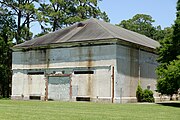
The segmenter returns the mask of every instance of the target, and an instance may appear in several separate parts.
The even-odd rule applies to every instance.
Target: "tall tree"
[[[126,20],[121,21],[117,26],[120,26],[126,29],[136,32],[141,34],[146,35],[146,36],[156,40],[160,40],[163,39],[164,34],[163,31],[162,31],[160,26],[155,27],[154,25],[153,27],[153,23],[155,22],[150,15],[142,14],[136,14],[132,19]]]
[[[177,59],[177,56],[180,55],[180,0],[178,0],[177,5],[177,10],[175,23],[173,27],[174,31],[173,32],[173,39],[172,37],[173,43],[173,49],[172,56],[174,56],[174,59]]]
[[[177,5],[177,10],[175,23],[172,28],[173,29],[167,29],[167,33],[169,33],[166,35],[164,40],[160,42],[161,46],[157,49],[158,51],[159,56],[158,61],[160,64],[157,69],[158,78],[157,83],[157,88],[158,92],[163,93],[161,94],[166,94],[171,96],[171,100],[173,94],[177,94],[178,90],[180,87],[180,49],[179,50],[180,46],[180,0],[178,0]]]
[[[41,27],[43,30],[43,32],[47,32],[47,30],[54,31],[56,30],[72,24],[83,20],[92,17],[100,19],[104,19],[105,21],[109,21],[109,19],[106,13],[101,11],[98,6],[98,0],[49,0],[49,2],[43,3],[40,4],[41,8],[40,6],[39,10],[43,16],[42,18],[41,16],[40,23]],[[50,28],[50,29],[47,28],[51,27]]]
[[[9,97],[10,91],[9,86],[11,82],[11,64],[12,52],[10,48],[11,46],[12,48],[12,43],[15,33],[16,27],[17,27],[15,23],[15,18],[11,17],[12,16],[7,16],[7,14],[10,14],[6,11],[2,11],[0,17],[0,54],[1,52],[0,57],[0,96],[7,97]],[[3,13],[8,13],[4,15],[3,14]]]
[[[0,6],[3,8],[5,8],[11,12],[7,15],[10,15],[15,16],[17,19],[17,27],[15,39],[16,39],[16,43],[19,43],[23,41],[21,40],[27,40],[31,39],[31,35],[32,36],[30,32],[30,23],[36,20],[36,13],[37,11],[35,7],[35,3],[38,3],[39,0],[0,0]],[[22,32],[26,33],[25,37],[26,35],[27,37],[23,39],[24,33],[22,36]]]

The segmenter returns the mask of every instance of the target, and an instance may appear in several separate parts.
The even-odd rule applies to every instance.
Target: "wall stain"
[[[32,76],[30,75],[28,75],[28,94],[31,94],[32,84]]]
[[[93,57],[92,48],[90,47],[88,47],[88,57],[87,66],[89,71],[91,71],[92,65],[93,67],[92,60],[92,55]],[[88,92],[87,90],[88,94],[87,92],[88,96],[90,96],[92,95],[92,82],[93,82],[92,78],[92,74],[88,74]]]

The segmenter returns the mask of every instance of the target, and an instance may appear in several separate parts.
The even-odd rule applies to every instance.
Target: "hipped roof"
[[[25,42],[14,46],[16,48],[24,48],[44,46],[52,44],[59,44],[73,42],[83,42],[90,41],[114,39],[118,39],[128,42],[143,46],[154,49],[157,47],[159,47],[159,43],[156,41],[152,39],[138,33],[127,30],[118,26],[113,25],[109,23],[107,23],[103,21],[92,18],[81,22],[77,23],[71,26],[64,29],[59,30],[45,35]]]

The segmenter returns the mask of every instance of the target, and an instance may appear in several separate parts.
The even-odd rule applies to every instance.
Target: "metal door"
[[[66,77],[49,76],[48,79],[48,99],[53,100],[61,100],[66,101],[70,99],[70,78],[66,76]]]

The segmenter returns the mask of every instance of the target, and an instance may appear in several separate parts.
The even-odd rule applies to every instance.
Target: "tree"
[[[177,5],[177,10],[175,23],[173,27],[174,31],[173,30],[173,34],[172,41],[173,39],[173,44],[172,57],[173,55],[175,60],[176,59],[177,61],[178,58],[176,57],[180,55],[180,0],[178,0]]]
[[[15,39],[17,44],[20,43],[25,40],[30,40],[32,36],[32,33],[30,33],[30,23],[36,21],[37,19],[37,14],[36,16],[37,10],[34,5],[35,3],[37,4],[39,0],[0,0],[0,6],[5,9],[9,11],[7,15],[8,16],[15,16],[17,19],[17,26]],[[24,32],[25,34],[25,35],[23,34]],[[24,37],[25,36],[27,37]]]
[[[10,16],[5,16],[9,13],[6,11],[5,11],[2,13],[7,12],[5,15],[1,15],[0,18],[0,54],[1,52],[0,57],[0,96],[7,97],[9,97],[10,92],[9,85],[11,82],[11,67],[12,61],[11,63],[12,57],[12,52],[10,48],[13,45],[12,42],[15,35],[15,31],[17,26],[16,26],[15,22],[15,18],[14,18]]]
[[[121,21],[117,26],[119,26],[132,31],[145,35],[148,37],[153,38],[151,39],[159,40],[163,39],[164,34],[163,31],[162,31],[160,26],[154,27],[153,24],[155,22],[150,15],[142,14],[136,14],[132,19],[126,20]]]
[[[98,6],[98,0],[49,0],[49,2],[43,3],[40,4],[40,8],[39,9],[40,13],[38,13],[44,16],[40,17],[40,24],[43,31],[44,32],[50,31],[54,31],[58,29],[60,29],[64,27],[72,24],[89,18],[92,17],[100,19],[104,19],[105,21],[109,21],[107,14],[105,12],[101,12],[101,11]]]
[[[173,39],[172,41],[173,33],[173,28],[171,27],[167,28],[165,28],[164,31],[165,35],[163,40],[159,41],[161,45],[158,49],[157,47],[158,54],[159,56],[157,60],[160,64],[161,62],[161,65],[169,63],[169,61],[170,61],[174,60],[174,56],[172,54],[173,50],[172,52],[173,46]]]
[[[163,94],[170,95],[172,100],[172,96],[173,94],[177,94],[178,90],[180,87],[180,49],[179,50],[180,46],[180,0],[178,0],[177,5],[177,11],[175,23],[172,28],[167,29],[166,33],[167,32],[168,33],[162,41],[160,42],[161,46],[157,49],[158,51],[159,56],[158,61],[160,64],[157,69],[156,71],[158,75],[157,86],[158,93],[159,92]]]
[[[179,60],[175,60],[171,62],[170,63],[170,64],[165,67],[167,68],[163,68],[162,66],[161,71],[158,75],[160,76],[157,82],[157,86],[158,92],[160,92],[162,94],[170,95],[172,100],[172,95],[175,94],[179,93],[178,92],[179,87],[180,89],[180,73],[179,75],[180,71],[180,57],[179,55]]]

